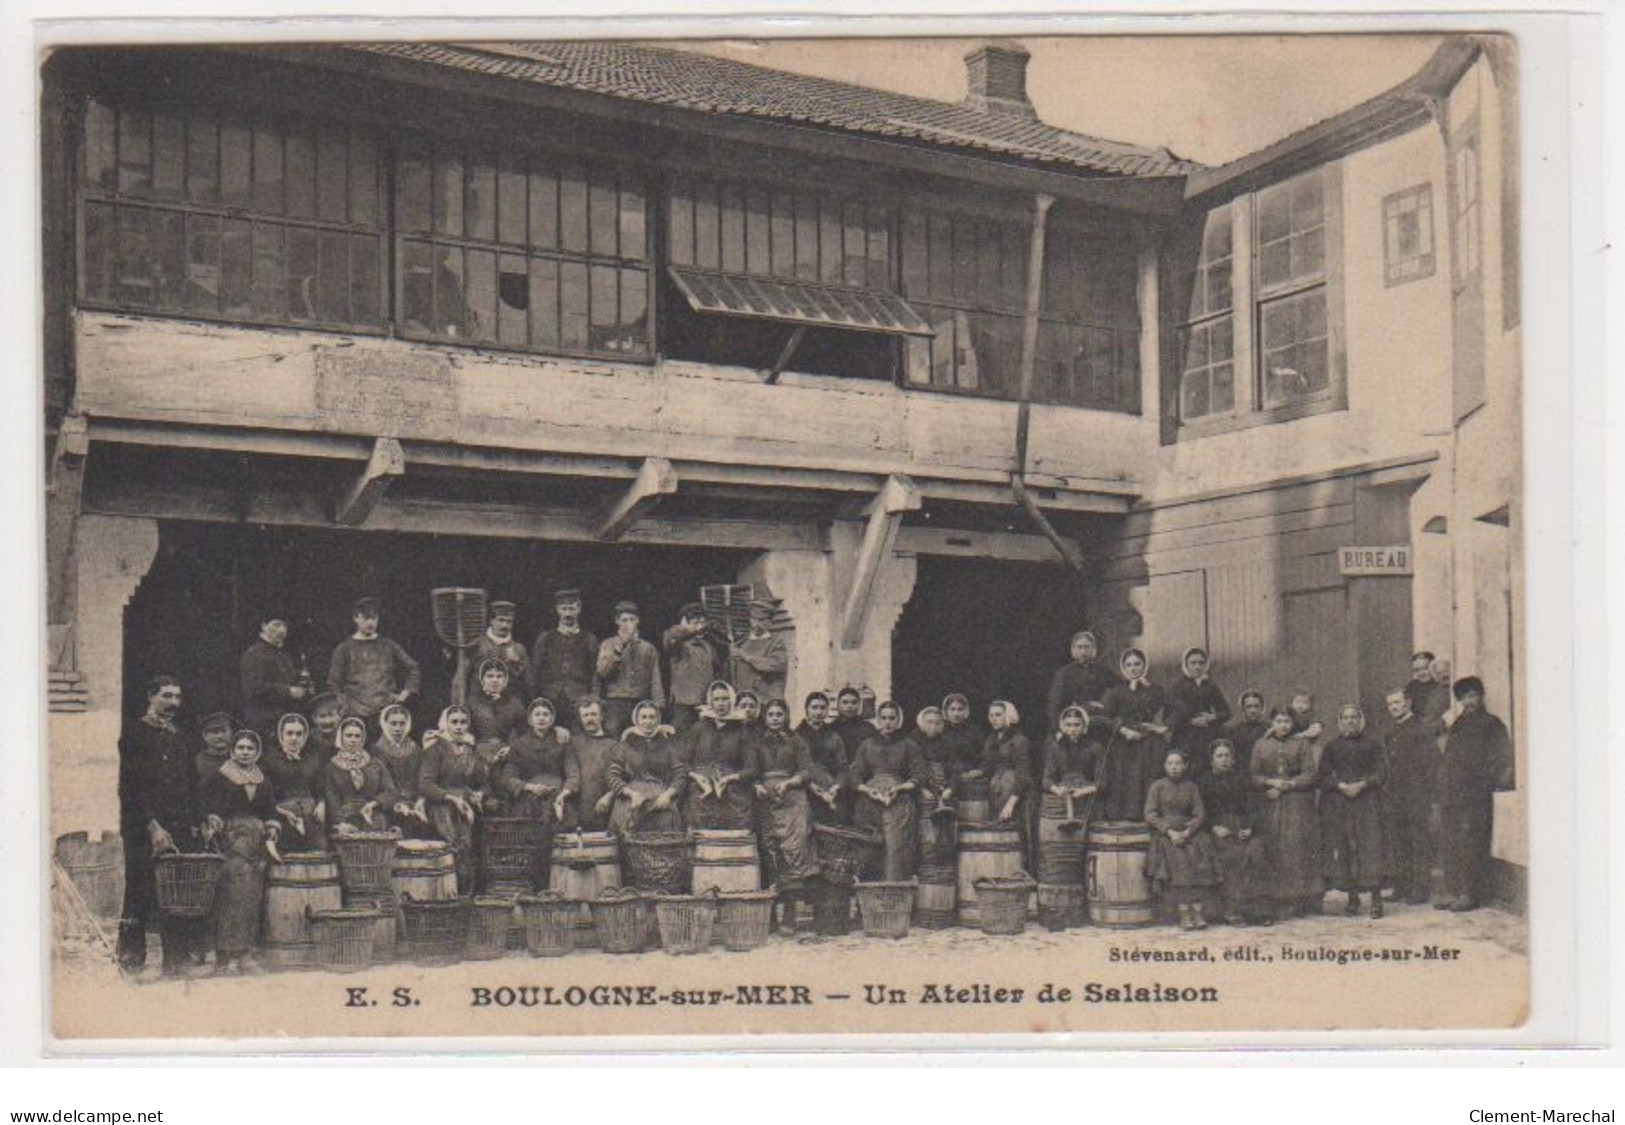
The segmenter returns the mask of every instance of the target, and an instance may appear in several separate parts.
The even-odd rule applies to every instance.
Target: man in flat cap
[[[663,646],[670,662],[671,676],[672,724],[679,733],[686,732],[697,718],[699,707],[705,703],[707,688],[718,676],[718,654],[715,646],[707,635],[708,626],[703,606],[698,602],[685,605],[680,612],[678,622],[663,633]]]
[[[579,624],[584,601],[578,588],[562,588],[555,593],[554,602],[558,624],[540,632],[532,648],[532,661],[529,681],[532,697],[546,697],[556,705],[559,720],[574,730],[579,730],[578,704],[584,699],[595,694],[595,669],[599,646],[597,638]]]
[[[770,630],[776,606],[771,602],[757,598],[750,603],[750,628],[746,637],[730,646],[730,679],[737,692],[753,692],[764,701],[785,698],[789,662],[787,646],[782,638]]]
[[[471,672],[465,684],[465,698],[471,698],[479,694],[476,670],[492,659],[500,660],[508,667],[511,690],[516,696],[530,686],[532,677],[528,649],[513,636],[517,607],[513,601],[497,600],[488,604],[489,620],[487,631],[475,643],[469,663]]]
[[[329,666],[328,687],[343,699],[346,714],[367,720],[371,738],[379,737],[378,716],[382,708],[392,703],[405,703],[421,689],[420,665],[395,641],[379,634],[380,608],[376,598],[364,597],[355,602],[352,616],[356,631],[336,647]]]
[[[1434,907],[1459,912],[1477,909],[1486,893],[1490,867],[1493,818],[1493,793],[1513,786],[1514,760],[1510,735],[1503,721],[1486,710],[1484,684],[1478,676],[1468,676],[1456,681],[1452,688],[1455,704],[1447,719],[1437,777],[1440,812],[1440,849],[1446,894]]]
[[[294,660],[285,648],[289,630],[286,618],[279,610],[272,609],[260,614],[258,637],[243,653],[240,659],[240,684],[243,718],[246,728],[256,731],[264,739],[274,736],[274,726],[282,715],[300,709],[310,692]]]
[[[666,699],[661,675],[658,650],[638,634],[640,612],[636,603],[623,600],[614,606],[617,634],[600,644],[596,666],[605,712],[604,730],[616,736],[629,725],[633,709],[641,701],[648,700],[663,710]]]

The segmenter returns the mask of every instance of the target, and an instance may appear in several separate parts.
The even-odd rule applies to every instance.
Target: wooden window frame
[[[657,270],[652,177],[628,165],[556,150],[504,147],[482,138],[454,141],[432,134],[414,134],[396,143],[390,151],[393,264],[394,324],[401,339],[511,353],[652,365],[657,361]],[[494,339],[438,332],[407,317],[408,259],[415,247],[428,247],[432,269],[437,267],[440,251],[449,250],[462,254],[463,316],[469,313],[468,259],[471,253],[493,257],[492,309],[496,318]],[[607,270],[615,276],[617,318],[621,315],[625,271],[643,274],[644,323],[639,351],[566,344],[563,272],[568,266],[586,271],[586,333],[592,333],[595,276]],[[501,293],[504,258],[522,260],[527,284],[523,343],[502,339]],[[471,191],[470,168],[488,156],[492,168],[490,234],[468,234],[468,202]],[[402,213],[405,170],[415,158],[427,163],[428,230],[409,228]],[[524,240],[512,243],[503,239],[502,181],[517,171],[525,183]],[[537,342],[532,300],[537,289],[537,264],[553,266],[554,342]],[[439,169],[456,153],[462,191],[457,208],[461,234],[441,229]],[[595,246],[593,199],[606,180],[613,187],[616,254],[601,253]],[[580,171],[583,196],[581,248],[567,248],[564,178],[568,171]],[[642,198],[642,239],[638,258],[620,256],[626,213],[621,202],[630,193]],[[537,246],[534,224],[545,203],[534,199],[534,177],[552,178],[552,246]],[[432,276],[428,310],[435,312],[438,299]]]
[[[1173,335],[1177,349],[1174,401],[1181,426],[1204,426],[1221,424],[1236,414],[1244,399],[1236,378],[1238,367],[1236,320],[1236,267],[1238,226],[1233,205],[1226,203],[1209,211],[1202,224],[1201,245],[1192,274],[1191,301],[1186,318]],[[1215,371],[1224,364],[1213,362],[1210,351],[1208,361],[1195,369],[1188,365],[1189,345],[1194,334],[1200,332],[1211,334],[1221,324],[1229,324],[1231,344],[1228,361],[1231,371],[1231,403],[1228,409],[1210,411],[1188,418],[1184,409],[1186,380],[1199,371],[1207,377],[1210,402]],[[1229,249],[1224,256],[1209,258],[1207,243],[1208,220],[1222,212],[1229,230]],[[1228,266],[1228,301],[1221,307],[1213,305],[1208,283],[1212,268],[1222,262]],[[1195,297],[1199,285],[1203,296],[1200,315],[1196,315]]]
[[[1393,288],[1432,277],[1436,271],[1438,243],[1431,182],[1424,182],[1383,197],[1382,208],[1385,288]],[[1415,254],[1402,255],[1397,247],[1394,227],[1400,215],[1413,210],[1419,217],[1419,240],[1423,244]],[[1415,207],[1406,206],[1414,200]],[[1425,225],[1421,217],[1426,216]]]
[[[76,305],[90,310],[222,323],[376,336],[387,335],[390,330],[387,149],[376,131],[352,122],[284,110],[242,114],[206,101],[162,106],[120,94],[90,95],[76,105],[75,202],[75,243]],[[227,223],[247,223],[248,241],[246,293],[255,293],[255,235],[264,228],[279,231],[284,304],[289,270],[288,231],[310,231],[316,238],[318,278],[323,233],[346,237],[346,255],[353,261],[355,239],[375,242],[378,282],[374,297],[377,320],[299,318],[251,309],[236,313],[188,305],[133,301],[91,293],[88,233],[90,211],[104,207],[115,220],[111,253],[117,271],[117,215],[141,212],[179,217],[185,267],[192,217],[216,222],[216,303],[222,301]],[[313,157],[320,147],[323,127],[342,131],[345,138],[344,220],[320,218],[314,201],[311,216],[291,215],[287,169],[290,138],[299,135],[311,140]],[[149,172],[157,172],[154,119],[174,118],[182,124],[176,197],[168,198],[125,191],[118,186],[124,130],[120,120],[126,112],[148,115]],[[221,134],[227,125],[248,132],[248,204],[229,203],[217,197],[224,160]],[[112,187],[91,183],[89,175],[88,118],[99,102],[113,117]],[[277,134],[281,169],[281,211],[255,205],[256,167],[262,130]],[[217,196],[214,202],[189,198],[193,154],[192,129],[199,126],[213,127]],[[370,140],[376,184],[371,222],[356,219],[353,183],[356,138]],[[352,282],[346,286],[346,303],[353,311],[357,292]],[[320,194],[320,181],[313,171],[313,200]]]

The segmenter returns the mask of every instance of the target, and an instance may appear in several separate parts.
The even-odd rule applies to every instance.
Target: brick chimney
[[[1014,41],[996,41],[978,47],[965,55],[967,75],[967,91],[966,104],[980,111],[1034,119],[1037,115],[1026,91],[1026,71],[1030,53]]]

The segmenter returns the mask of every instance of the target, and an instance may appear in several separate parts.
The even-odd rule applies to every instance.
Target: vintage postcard
[[[442,41],[53,47],[40,66],[52,951],[48,1024],[55,1041],[912,1033],[1466,1031],[1517,1028],[1530,1013],[1524,585],[1518,43],[1508,34],[671,41]]]

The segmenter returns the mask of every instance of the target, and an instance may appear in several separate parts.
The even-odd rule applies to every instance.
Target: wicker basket
[[[507,949],[509,932],[512,927],[516,901],[513,897],[484,896],[474,898],[471,903],[467,931],[466,956],[473,960],[488,960],[500,958]]]
[[[489,817],[483,823],[482,860],[487,878],[494,885],[521,886],[526,892],[533,888],[542,872],[546,870],[551,832],[547,822],[533,818],[513,818]]]
[[[908,934],[918,886],[917,882],[859,882],[855,890],[865,936],[899,939]]]
[[[164,913],[178,917],[205,917],[211,913],[219,880],[224,868],[224,857],[211,853],[184,854],[171,853],[158,857],[156,864],[156,882],[158,905]]]
[[[650,937],[652,911],[649,902],[643,894],[630,887],[617,890],[608,890],[589,904],[594,928],[600,945],[605,952],[617,954],[636,953],[642,951]]]
[[[391,877],[394,859],[401,834],[397,829],[386,832],[333,833],[331,842],[338,859],[342,887],[346,893],[390,890],[393,886]]]
[[[875,831],[831,825],[816,825],[814,831],[820,865],[827,874],[856,879],[867,873],[884,860],[884,840],[880,833]]]
[[[312,915],[317,964],[320,968],[337,971],[354,971],[368,967],[373,962],[376,927],[380,914],[376,908],[347,907],[342,909],[318,911]]]
[[[540,894],[523,896],[518,900],[522,916],[525,948],[532,956],[547,957],[564,956],[572,951],[581,908],[581,904],[549,890]]]
[[[628,833],[622,837],[622,858],[624,881],[628,886],[651,894],[684,895],[689,892],[692,867],[692,851],[690,839],[686,833],[674,832]]]
[[[659,896],[655,899],[655,910],[662,949],[669,954],[680,955],[699,953],[709,949],[718,912],[718,899],[716,894],[701,895]]]
[[[777,891],[769,889],[764,891],[723,893],[718,898],[717,927],[716,935],[725,950],[736,952],[753,950],[766,944],[769,936]]]
[[[1083,926],[1087,916],[1087,900],[1086,889],[1083,885],[1040,883],[1037,887],[1037,915],[1039,923],[1053,932]]]
[[[463,957],[467,945],[471,904],[470,899],[462,898],[445,901],[407,899],[402,900],[406,952],[411,959],[419,961],[457,961]]]
[[[991,935],[1010,935],[1025,932],[1028,900],[1036,884],[1027,873],[1021,872],[1011,876],[989,877],[976,880],[974,884],[981,925],[984,933]]]
[[[850,932],[853,882],[850,878],[826,876],[819,881],[813,903],[813,921],[815,932],[825,936],[840,936]]]

